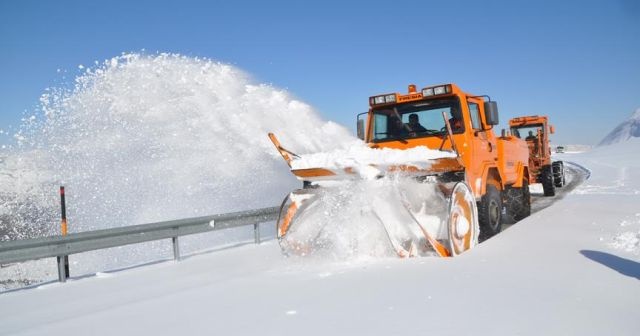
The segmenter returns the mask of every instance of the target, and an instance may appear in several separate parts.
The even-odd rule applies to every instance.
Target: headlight
[[[443,94],[447,93],[446,86],[439,86],[434,88],[434,94],[436,95]]]
[[[433,96],[434,94],[434,89],[432,88],[426,88],[428,89],[424,89],[423,88],[422,93],[424,97],[429,96]]]
[[[374,98],[374,103],[377,104],[384,104],[385,102],[385,96],[377,96],[375,97]]]
[[[394,94],[391,94],[384,96],[384,99],[386,103],[392,103],[396,102],[396,95]]]

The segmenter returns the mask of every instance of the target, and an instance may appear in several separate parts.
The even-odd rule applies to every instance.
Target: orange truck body
[[[485,194],[488,185],[493,185],[501,192],[508,187],[521,188],[528,179],[529,152],[525,141],[514,136],[497,136],[493,131],[493,126],[488,123],[484,97],[466,93],[453,83],[426,88],[419,92],[410,84],[408,94],[394,93],[382,96],[395,96],[395,102],[375,104],[376,95],[370,98],[370,108],[367,114],[366,123],[359,122],[363,128],[359,133],[365,142],[372,148],[387,148],[404,149],[423,146],[433,149],[454,150],[453,145],[447,135],[442,134],[411,137],[400,140],[386,139],[382,141],[377,140],[375,134],[375,119],[404,104],[410,103],[448,100],[458,103],[462,118],[462,127],[452,135],[459,156],[457,160],[447,160],[448,164],[440,164],[432,171],[452,173],[468,183],[477,201]],[[444,93],[426,96],[422,94],[435,87],[444,87]]]
[[[525,116],[514,118],[509,121],[509,126],[511,130],[511,135],[516,137],[525,139],[530,153],[529,158],[530,183],[541,183],[540,178],[543,167],[552,165],[551,150],[549,135],[554,133],[554,127],[548,123],[548,116]],[[528,134],[529,130],[536,133]]]
[[[511,135],[525,139],[529,149],[529,179],[531,183],[541,183],[544,191],[544,196],[554,196],[557,188],[565,185],[565,180],[564,165],[562,161],[552,161],[551,152],[550,137],[555,131],[554,127],[548,123],[548,116],[540,116],[534,115],[514,118],[509,121],[510,131]]]

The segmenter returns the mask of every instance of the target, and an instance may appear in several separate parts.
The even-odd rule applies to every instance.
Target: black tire
[[[505,210],[505,214],[502,219],[503,224],[512,224],[518,221],[516,219],[520,206],[521,192],[520,188],[507,187],[503,193],[504,199],[503,201]]]
[[[523,181],[522,194],[521,192],[522,200],[522,206],[516,216],[516,217],[518,221],[530,216],[531,212],[531,198],[528,181],[524,180],[526,181]]]
[[[554,178],[554,183],[555,187],[563,187],[565,184],[564,169],[563,162],[561,161],[557,161],[552,163],[552,167]]]
[[[527,181],[525,180],[521,188],[509,188],[505,190],[504,197],[505,195],[504,205],[506,210],[506,214],[503,218],[503,223],[512,224],[529,216],[531,212],[531,206],[529,186]]]
[[[555,184],[553,172],[551,166],[544,166],[540,175],[540,180],[542,184],[544,193],[544,196],[555,196],[556,192],[555,188]]]
[[[522,183],[522,188],[520,188],[520,207],[515,215],[515,219],[518,221],[528,217],[531,215],[531,193],[529,190],[529,182],[525,179]]]
[[[492,185],[488,185],[485,194],[478,203],[478,216],[480,228],[479,239],[480,242],[490,238],[500,232],[502,227],[502,198],[500,192]]]

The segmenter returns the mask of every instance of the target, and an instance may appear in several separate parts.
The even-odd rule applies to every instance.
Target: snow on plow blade
[[[300,180],[311,181],[371,178],[378,178],[384,175],[401,173],[405,175],[423,176],[455,171],[460,171],[464,169],[460,158],[455,153],[425,149],[425,147],[398,151],[384,149],[378,150],[370,149],[368,150],[381,152],[377,157],[365,158],[373,161],[376,160],[380,162],[365,164],[361,162],[343,162],[339,164],[330,161],[332,156],[321,153],[309,155],[315,158],[308,160],[304,160],[299,156],[283,147],[273,132],[268,135],[274,145],[290,168],[292,173]],[[379,160],[388,153],[395,153],[396,157],[390,160]],[[411,159],[412,154],[416,156],[425,156],[420,160]],[[397,156],[402,151],[404,155]],[[432,156],[435,152],[439,156]]]
[[[463,183],[439,183],[421,182],[415,179],[395,176],[372,181],[358,180],[343,181],[332,186],[297,190],[288,195],[282,205],[277,225],[278,238],[283,252],[288,255],[316,255],[332,257],[339,259],[362,256],[393,256],[406,257],[436,255],[445,257],[458,255],[476,245],[479,231],[475,201],[468,186]]]
[[[368,172],[363,172],[363,167],[326,168],[310,168],[292,169],[291,172],[300,179],[310,181],[334,180],[343,179],[359,179],[363,173],[378,174],[374,177],[381,177],[388,174],[401,173],[405,175],[410,175],[421,176],[427,174],[434,174],[451,171],[461,170],[462,166],[457,158],[446,157],[448,158],[442,158],[432,159],[429,167],[425,168],[409,164],[380,165],[376,164],[371,164],[367,166],[372,169]]]

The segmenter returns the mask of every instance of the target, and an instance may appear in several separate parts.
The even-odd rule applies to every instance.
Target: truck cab
[[[458,165],[443,168],[442,178],[463,180],[469,185],[478,203],[481,230],[487,238],[500,231],[503,203],[507,201],[512,189],[523,195],[515,197],[525,203],[530,203],[528,191],[528,151],[526,142],[514,136],[497,136],[492,128],[499,123],[497,103],[486,96],[480,96],[467,93],[454,84],[444,84],[433,86],[428,86],[417,92],[415,85],[409,85],[408,94],[390,93],[369,97],[369,111],[358,116],[358,134],[371,148],[387,148],[404,149],[425,145],[428,149],[455,151],[458,155]],[[528,215],[529,204],[523,204],[513,217],[524,217]],[[507,213],[513,207],[507,205]]]
[[[389,148],[404,149],[419,146],[425,146],[431,149],[457,151],[461,165],[459,173],[464,174],[478,200],[486,191],[486,181],[493,184],[502,191],[507,185],[522,186],[521,176],[529,161],[525,142],[513,136],[498,137],[493,131],[493,127],[499,123],[497,105],[496,101],[486,100],[487,96],[479,96],[466,93],[454,84],[445,84],[423,88],[419,93],[413,85],[409,85],[408,94],[393,93],[373,96],[369,99],[370,108],[368,112],[359,115],[359,137],[374,148]],[[451,127],[453,142],[449,137],[447,126]]]
[[[556,192],[556,187],[562,187],[565,183],[563,162],[559,161],[552,162],[551,154],[550,135],[554,133],[555,129],[549,122],[547,116],[530,115],[514,118],[509,121],[510,130],[511,134],[526,141],[530,153],[529,158],[530,183],[542,183],[545,196],[554,196]]]

